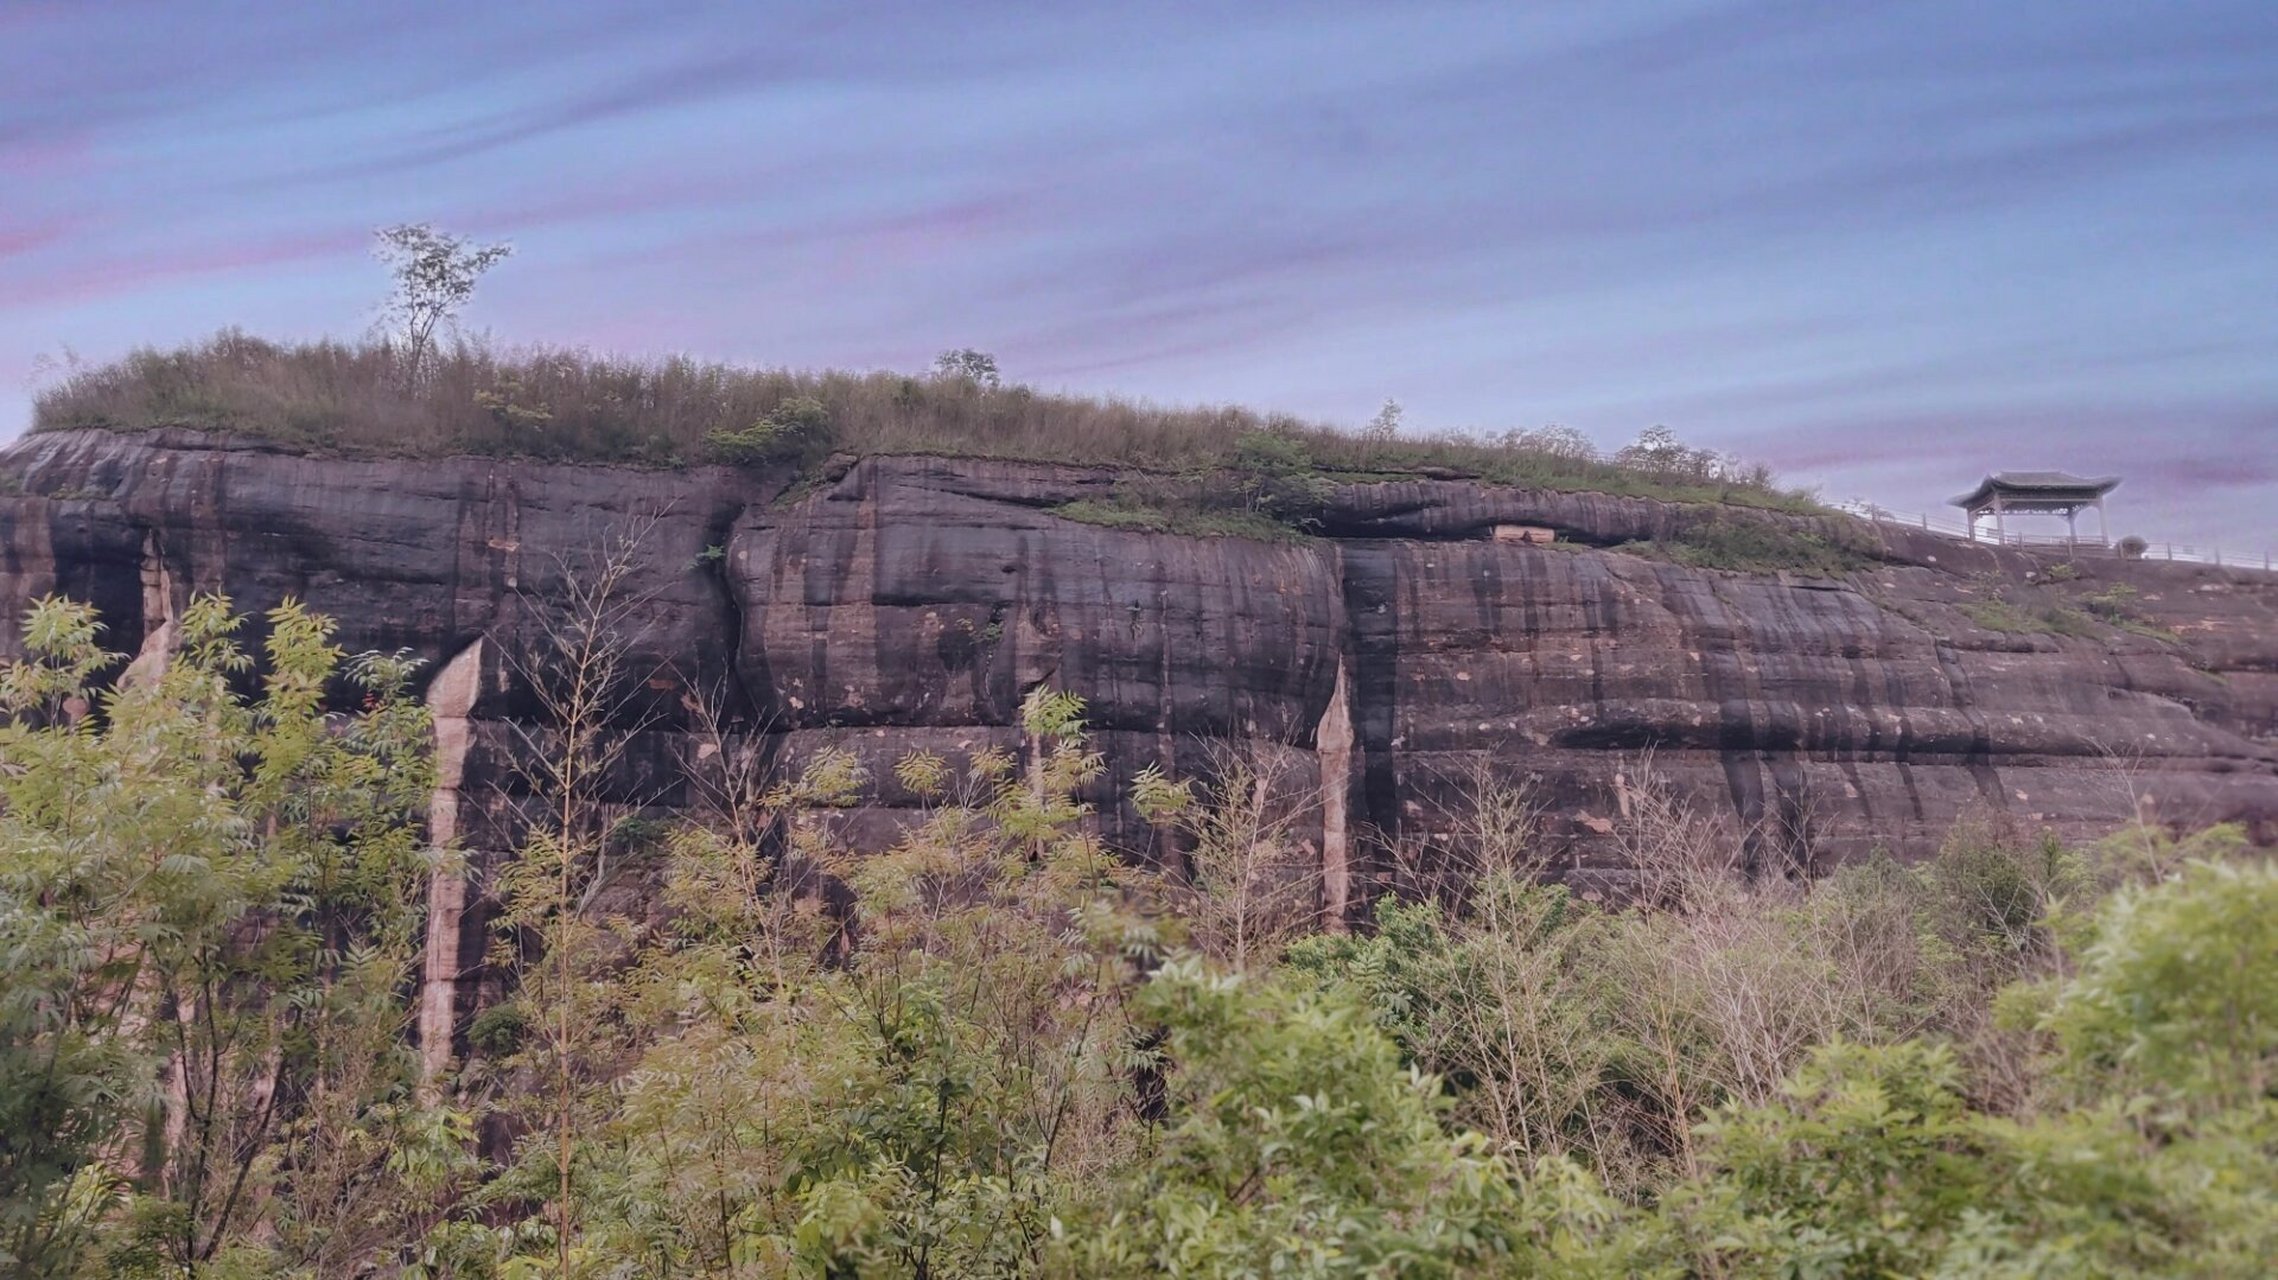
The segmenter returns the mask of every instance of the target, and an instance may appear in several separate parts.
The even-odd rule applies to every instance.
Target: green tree
[[[1999,1148],[1966,1107],[1960,1070],[1950,1051],[1917,1043],[1882,1048],[1838,1043],[1821,1049],[1787,1082],[1777,1100],[1759,1107],[1727,1106],[1701,1128],[1707,1173],[1670,1197],[1672,1216],[1695,1261],[1709,1274],[1871,1277],[1934,1274],[1949,1248],[1960,1245],[1983,1254],[1989,1237],[2005,1240],[2007,1223],[1997,1217],[2004,1171]]]
[[[0,1166],[5,1246],[18,1273],[65,1272],[93,1247],[113,1274],[201,1272],[232,1256],[330,1272],[387,1257],[453,1172],[461,1118],[420,1106],[406,1036],[422,881],[431,861],[416,824],[430,786],[427,713],[408,695],[409,661],[372,654],[348,661],[330,642],[331,624],[289,602],[268,613],[260,661],[243,648],[226,598],[194,599],[177,624],[180,647],[159,676],[105,692],[93,680],[111,665],[89,606],[43,599],[26,620],[30,658],[0,675],[0,763],[0,945],[9,957],[8,997],[0,1001],[0,1103],[12,1116]],[[324,693],[336,679],[362,694],[353,714],[331,713]]]
[[[1505,1252],[1515,1198],[1510,1172],[1477,1133],[1450,1134],[1442,1128],[1440,1082],[1407,1066],[1359,1005],[1337,991],[1267,983],[1213,971],[1197,957],[1168,963],[1146,986],[1144,1010],[1165,1028],[1166,1119],[1156,1147],[1115,1185],[1104,1218],[1081,1223],[1066,1251],[1072,1274],[1196,1276],[1454,1276]]]
[[[1388,398],[1373,417],[1360,431],[1360,438],[1372,444],[1385,444],[1396,440],[1399,436],[1404,412],[1403,408],[1396,400]]]
[[[944,350],[936,358],[931,370],[935,377],[955,381],[962,381],[985,390],[996,390],[1002,382],[997,359],[990,353],[971,348]]]
[[[439,327],[450,325],[471,298],[481,277],[513,252],[510,244],[481,245],[422,223],[394,225],[376,230],[376,256],[388,266],[395,284],[383,311],[387,326],[404,345],[406,381],[416,386]]]
[[[1435,903],[1380,902],[1371,935],[1311,937],[1291,952],[1291,968],[1350,985],[1415,1064],[1453,1082],[1457,1117],[1490,1136],[1497,1151],[1528,1164],[1553,1156],[1588,1156],[1601,1166],[1618,1162],[1621,1138],[1608,1111],[1608,1073],[1619,1050],[1601,1009],[1605,998],[1596,968],[1606,933],[1603,917],[1558,886],[1546,886],[1497,870],[1479,886],[1467,911],[1452,918]]]
[[[2057,1036],[2063,1074],[2091,1096],[2114,1088],[2171,1103],[2185,1116],[2256,1107],[2278,1096],[2278,869],[2269,864],[2198,863],[2186,866],[2173,880],[2151,887],[2124,886],[2102,909],[2094,937],[2076,956],[2078,970],[2048,1015],[2047,1026]]]
[[[869,780],[846,754],[822,753],[793,780],[750,799],[761,818],[724,830],[689,827],[672,838],[662,924],[584,918],[575,902],[563,913],[546,871],[510,878],[509,919],[525,908],[545,947],[579,948],[566,979],[548,959],[523,968],[530,1025],[586,1029],[618,1055],[579,1080],[583,1100],[569,1111],[573,1159],[558,1161],[551,1133],[536,1135],[478,1208],[545,1202],[562,1235],[513,1229],[490,1234],[490,1256],[521,1272],[544,1265],[573,1274],[779,1274],[943,1276],[1031,1274],[1041,1263],[1055,1209],[1132,1149],[1133,1034],[1126,1006],[1140,960],[1161,948],[1158,924],[1126,906],[1143,881],[1080,828],[1088,809],[1075,797],[1103,768],[1083,736],[1080,700],[1040,689],[1024,703],[1022,723],[1033,747],[1025,770],[1004,750],[975,751],[961,765],[921,752],[898,763],[894,784],[921,803],[921,816],[891,850],[854,858],[832,837],[834,811],[859,799]],[[559,1050],[548,1031],[521,1061],[552,1075]],[[854,890],[851,911],[826,905],[831,881]]]

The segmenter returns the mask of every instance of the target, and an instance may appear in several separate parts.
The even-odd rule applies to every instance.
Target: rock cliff
[[[113,647],[162,660],[169,624],[193,593],[220,590],[251,612],[291,595],[338,619],[347,649],[408,649],[427,660],[445,765],[435,822],[478,853],[512,847],[520,758],[543,719],[533,659],[613,546],[629,545],[630,746],[608,780],[615,803],[656,811],[702,805],[707,771],[731,756],[780,772],[827,746],[846,747],[873,765],[875,802],[847,819],[854,840],[884,841],[905,805],[887,765],[908,750],[1018,749],[1017,704],[1039,683],[1081,693],[1110,770],[1095,799],[1107,836],[1144,858],[1176,855],[1116,798],[1142,765],[1192,772],[1212,742],[1245,743],[1318,798],[1304,813],[1331,913],[1355,913],[1388,874],[1394,845],[1430,853],[1477,765],[1530,780],[1547,813],[1549,870],[1587,885],[1620,878],[1619,822],[1642,760],[1732,819],[1760,873],[1819,866],[1878,850],[1919,857],[1966,811],[1982,807],[2078,835],[2137,813],[2180,824],[2278,821],[2278,574],[2094,558],[2074,565],[1885,527],[1845,529],[1869,563],[1841,579],[1687,567],[1615,549],[1719,518],[1811,531],[1815,520],[1430,479],[1344,485],[1331,498],[1320,537],[1282,542],[1179,536],[1073,522],[1052,509],[1114,488],[1115,475],[1090,468],[920,457],[865,458],[820,481],[718,468],[652,471],[466,457],[423,461],[313,458],[186,432],[32,435],[0,455],[0,652],[19,651],[22,607],[50,591],[98,604]],[[437,915],[463,924],[431,945],[430,1029],[465,1009],[482,936],[464,884],[438,886]],[[1555,546],[1497,537],[1523,527],[1556,531]]]

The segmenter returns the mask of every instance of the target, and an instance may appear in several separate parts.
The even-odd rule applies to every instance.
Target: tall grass
[[[1666,447],[1601,458],[1568,433],[1370,437],[1317,423],[1230,406],[1170,408],[1133,400],[1052,394],[954,377],[742,367],[678,357],[634,358],[578,350],[463,342],[428,357],[414,381],[401,350],[382,341],[278,343],[227,330],[202,343],[171,350],[141,349],[112,364],[76,370],[37,396],[34,430],[196,428],[257,436],[311,451],[400,456],[483,454],[673,467],[709,461],[708,436],[748,429],[802,396],[825,406],[835,448],[856,454],[925,453],[1201,471],[1233,464],[1243,441],[1268,432],[1294,442],[1322,472],[1385,476],[1456,475],[1509,484],[1806,510],[1816,507],[1807,495],[1779,487],[1763,468],[1746,469],[1707,451]]]

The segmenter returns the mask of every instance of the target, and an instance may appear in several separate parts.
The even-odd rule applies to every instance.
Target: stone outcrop
[[[613,803],[654,812],[701,806],[713,761],[746,752],[778,772],[833,746],[872,764],[874,803],[848,817],[850,839],[883,842],[908,806],[888,766],[907,750],[1019,749],[1019,700],[1040,683],[1080,693],[1110,770],[1093,799],[1106,836],[1141,858],[1175,854],[1120,801],[1118,787],[1144,764],[1191,771],[1216,740],[1270,752],[1320,797],[1307,818],[1332,912],[1357,913],[1386,878],[1391,843],[1427,848],[1443,835],[1475,765],[1531,780],[1547,814],[1549,868],[1586,885],[1621,878],[1617,825],[1642,761],[1733,818],[1761,872],[1933,849],[1960,813],[1983,808],[2080,835],[2140,813],[2178,824],[2278,820],[2278,574],[2097,558],[2052,576],[2049,561],[1915,532],[1764,513],[1744,518],[1871,543],[1872,565],[1843,579],[1691,569],[1614,549],[1673,536],[1714,512],[1634,498],[1501,489],[1459,479],[1345,485],[1331,501],[1321,537],[1283,542],[1178,536],[1071,522],[1052,508],[1109,492],[1117,477],[1092,468],[920,457],[867,458],[798,489],[794,477],[714,468],[655,471],[468,457],[433,460],[324,459],[181,432],[33,435],[0,455],[0,651],[19,651],[22,607],[50,591],[93,601],[117,650],[162,662],[168,626],[194,592],[222,591],[253,613],[291,596],[338,619],[347,649],[408,649],[426,660],[452,784],[434,824],[459,835],[478,883],[490,852],[513,847],[523,745],[540,721],[538,655],[572,592],[618,540],[636,532],[625,723],[638,729],[608,781]],[[423,996],[423,1024],[465,1013],[483,949],[478,918],[429,947],[457,997]],[[1986,622],[2124,597],[2124,624],[1990,630]],[[1512,527],[1556,532],[1554,546],[1496,534]]]

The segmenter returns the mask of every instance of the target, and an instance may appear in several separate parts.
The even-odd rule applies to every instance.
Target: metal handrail
[[[2068,548],[2076,554],[2094,556],[2118,556],[2116,546],[2097,539],[1998,531],[1972,530],[1964,523],[1920,513],[1900,513],[1873,503],[1857,500],[1834,504],[1836,510],[1873,522],[1914,528],[1959,541],[1972,541],[1982,544],[2030,548]],[[2259,554],[2239,554],[2225,549],[2171,543],[2148,543],[2141,559],[2208,564],[2222,567],[2278,571],[2278,555],[2267,550]]]

